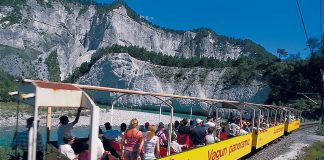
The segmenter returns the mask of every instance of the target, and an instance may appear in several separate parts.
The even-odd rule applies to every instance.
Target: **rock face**
[[[20,10],[21,18],[20,22],[16,24],[12,24],[8,21],[2,20],[0,24],[0,44],[16,48],[23,49],[30,48],[42,53],[39,57],[45,60],[51,52],[57,51],[61,74],[61,79],[65,79],[73,70],[84,62],[89,61],[93,52],[100,48],[114,44],[139,46],[151,51],[160,52],[167,55],[176,56],[181,56],[186,58],[195,57],[213,57],[220,60],[235,59],[243,55],[255,54],[256,53],[243,52],[240,46],[227,42],[220,42],[213,34],[209,33],[202,36],[198,33],[190,31],[182,32],[173,32],[160,29],[142,21],[138,22],[128,16],[127,9],[121,5],[110,11],[98,11],[94,5],[83,5],[79,3],[64,3],[60,1],[51,1],[51,6],[40,5],[36,0],[27,0],[26,4],[22,6]],[[40,73],[41,70],[47,72],[47,67],[44,63],[34,64],[38,74],[35,78],[44,79],[48,79],[48,74]],[[0,18],[10,17],[13,12],[19,12],[8,6],[0,6]]]
[[[0,68],[15,76],[47,80],[50,74],[48,67],[54,67],[45,62],[51,53],[56,53],[59,66],[60,77],[62,81],[84,62],[90,61],[92,54],[101,48],[115,44],[127,46],[135,46],[142,47],[150,51],[159,52],[166,55],[188,58],[212,57],[219,60],[236,59],[242,56],[252,56],[258,54],[248,50],[240,44],[235,43],[229,39],[223,39],[210,31],[176,31],[161,29],[144,21],[130,16],[129,9],[123,5],[116,5],[108,10],[103,9],[97,6],[78,3],[69,3],[64,0],[50,0],[50,4],[42,3],[38,0],[28,0],[19,7],[12,5],[0,5]],[[251,100],[261,102],[265,100],[270,89],[263,82],[255,81],[246,86],[224,86],[224,73],[231,72],[231,68],[216,69],[212,70],[199,68],[178,68],[158,66],[145,62],[137,60],[125,53],[106,56],[101,59],[91,68],[90,72],[79,79],[77,83],[89,84],[155,92],[160,92],[210,98],[249,101]],[[158,103],[155,98],[147,97],[134,98],[130,97],[123,103],[141,104]],[[108,102],[115,96],[111,95],[108,99],[96,97],[99,101]],[[177,101],[179,109],[183,103],[194,103]],[[18,15],[18,21],[12,22],[16,17],[12,15]],[[99,97],[103,94],[98,94]]]
[[[111,54],[102,58],[93,65],[89,73],[80,78],[76,83],[111,87],[116,88],[129,89],[150,92],[171,93],[169,94],[185,95],[197,97],[218,99],[260,102],[264,102],[267,96],[259,96],[263,94],[268,95],[269,91],[269,87],[261,82],[257,81],[253,81],[250,85],[242,86],[233,86],[229,87],[224,84],[224,75],[233,68],[213,69],[215,70],[200,68],[181,68],[157,66],[144,61],[140,61],[131,57],[126,53],[119,53],[117,54]],[[152,109],[152,104],[160,104],[162,102],[153,97],[145,96],[126,95],[117,100],[115,104],[126,106],[146,106]],[[195,113],[206,113],[207,109],[206,104],[198,104],[195,102],[187,100],[172,100],[172,104],[176,107],[176,111],[189,112],[190,110],[189,106],[195,105],[203,107],[193,107]],[[98,101],[102,103],[111,103],[113,99],[121,94],[93,92],[90,94]],[[155,107],[155,109],[159,109],[157,105]]]

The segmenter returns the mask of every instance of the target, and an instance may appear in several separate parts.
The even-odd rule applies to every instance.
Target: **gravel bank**
[[[324,137],[315,135],[315,134],[317,127],[313,127],[311,128],[310,128],[294,132],[288,136],[286,136],[268,146],[251,157],[250,157],[246,160],[273,160],[271,159],[278,160],[291,160],[296,159],[298,155],[302,152],[302,148],[311,144],[319,140],[320,140],[324,141]]]
[[[128,124],[132,118],[136,118],[139,120],[139,124],[144,124],[145,122],[149,122],[154,124],[158,124],[159,122],[159,114],[148,113],[144,112],[135,111],[117,110],[115,109],[112,117],[113,120],[112,125],[116,126],[117,125],[119,126],[120,124],[124,122],[124,123]],[[2,127],[15,126],[16,124],[16,118],[17,117],[14,116],[10,117],[0,117],[0,127]],[[100,125],[102,125],[106,122],[110,122],[111,118],[111,110],[101,109],[100,112]],[[88,126],[90,123],[90,116],[80,116],[79,122],[75,125],[78,126]],[[32,115],[24,114],[20,114],[19,117],[19,126],[24,126],[26,123],[26,119],[30,117]],[[68,114],[61,113],[59,114],[53,114],[52,117],[52,126],[54,127],[59,125],[59,121],[58,117],[61,115],[66,115]],[[46,120],[46,115],[44,114],[40,114],[40,125],[44,127]],[[161,121],[166,124],[170,122],[170,116],[164,115],[161,116]],[[178,121],[182,119],[183,118],[178,117],[174,117],[173,121],[178,120]],[[68,119],[73,122],[74,118],[73,116]]]

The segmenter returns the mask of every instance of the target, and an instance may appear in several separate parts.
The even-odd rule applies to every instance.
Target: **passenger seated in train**
[[[151,160],[155,159],[159,157],[160,153],[159,137],[158,137],[155,135],[156,129],[155,125],[150,125],[148,128],[148,130],[141,141],[139,146],[140,150],[143,150],[143,154],[142,159],[145,160]],[[139,154],[138,157],[140,156]]]
[[[225,124],[223,124],[225,123],[221,124],[221,130],[218,137],[219,137],[220,140],[224,140],[227,139],[227,133],[225,129]]]
[[[205,137],[205,143],[206,145],[216,143],[214,142],[218,142],[221,140],[219,138],[213,135],[213,133],[215,129],[216,128],[210,127],[207,129],[207,135]]]
[[[120,130],[118,134],[117,140],[120,141],[124,135],[125,131],[127,130],[127,126],[126,123],[121,123],[120,128]]]
[[[189,119],[185,118],[181,121],[181,123],[178,130],[179,135],[187,134],[188,136],[190,133],[190,127],[188,125],[188,120]]]
[[[20,132],[16,135],[15,136],[13,141],[10,148],[15,149],[18,147],[22,149],[23,151],[23,160],[27,160],[28,156],[28,145],[29,131],[30,129],[33,125],[34,117],[29,117],[26,122],[26,126],[27,130]],[[42,137],[40,133],[40,132],[37,131],[37,144],[36,148],[37,148],[36,156],[36,160],[43,160],[43,148]]]
[[[182,147],[177,141],[177,136],[173,135],[171,137],[171,150],[176,153],[182,152]]]
[[[145,132],[148,131],[148,128],[150,124],[151,123],[147,122],[144,124]]]
[[[190,144],[190,140],[189,136],[190,134],[190,127],[188,125],[188,120],[189,119],[185,118],[181,121],[178,131],[179,135],[178,137],[178,141],[177,142],[182,145],[186,148],[189,148]]]
[[[177,134],[178,133],[179,125],[180,127],[180,122],[176,120],[174,123],[174,130]]]
[[[167,138],[166,136],[164,124],[161,122],[160,122],[158,126],[158,131],[157,129],[156,134],[159,138],[159,140],[160,146],[161,146],[166,148],[167,146]]]
[[[232,118],[228,120],[228,123],[225,128],[227,134],[227,138],[231,138],[236,136],[240,128],[237,124],[233,123],[235,122],[234,119],[233,120]]]
[[[59,148],[60,153],[61,153],[67,157],[72,160],[77,160],[78,158],[78,154],[77,156],[72,148],[72,144],[74,143],[75,139],[76,138],[70,135],[65,135],[63,138],[63,140],[64,144],[60,145]]]
[[[95,143],[97,147],[97,158],[98,158],[102,157],[105,151],[103,143],[101,139],[100,139],[103,135],[103,133],[101,129],[99,127],[99,133],[97,138],[96,139]],[[89,145],[90,145],[90,137],[86,143]]]
[[[196,127],[195,122],[192,118],[189,123],[190,130],[191,129]]]
[[[145,133],[145,126],[144,125],[140,125],[139,127],[139,131],[142,131],[140,132]]]
[[[205,137],[207,134],[206,130],[203,126],[203,122],[200,118],[196,119],[196,123],[197,123],[196,127],[190,130],[190,138],[192,141],[194,147],[199,147],[204,145],[205,143]]]
[[[117,138],[119,134],[118,130],[112,130],[112,127],[110,123],[108,122],[107,122],[104,124],[106,131],[103,136],[105,139],[112,140],[116,140],[116,138]]]
[[[214,128],[215,128],[216,124],[215,126],[215,122],[214,122],[212,117],[211,116],[207,116],[206,120],[208,121],[204,124],[204,125],[206,129],[206,130],[211,127]]]
[[[250,126],[250,122],[246,122],[244,123],[243,124],[243,128],[241,128],[247,132],[251,132]]]
[[[59,126],[57,131],[58,141],[58,146],[62,145],[63,144],[64,144],[63,140],[63,136],[67,135],[69,136],[73,136],[72,133],[73,126],[78,123],[78,122],[82,108],[80,107],[79,106],[75,120],[73,122],[69,123],[69,121],[68,117],[64,115],[59,118],[60,122],[61,125]]]

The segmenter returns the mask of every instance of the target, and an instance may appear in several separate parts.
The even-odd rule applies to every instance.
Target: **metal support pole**
[[[113,125],[113,116],[114,106],[112,102],[111,108],[111,112],[110,121],[111,125]]]
[[[162,104],[160,104],[160,108],[159,117],[159,122],[161,122],[161,118],[162,110]]]
[[[31,160],[35,160],[36,159],[37,145],[37,131],[38,125],[37,127],[38,123],[38,111],[39,107],[37,106],[37,102],[34,104],[36,104],[34,110],[34,114],[33,129],[32,129],[33,131],[32,136],[33,134],[32,139],[32,145]]]
[[[173,108],[171,108],[170,116],[171,116],[170,120],[169,131],[168,140],[167,153],[168,157],[171,153],[171,139],[173,127],[172,123],[173,121]]]
[[[252,132],[253,132],[255,124],[255,117],[256,113],[254,108],[253,112],[252,123],[252,130],[251,128]]]
[[[47,108],[47,112],[46,127],[46,146],[45,144],[46,148],[46,151],[48,151],[47,144],[49,143],[50,139],[51,124],[51,117],[52,111],[51,107],[49,107]]]
[[[259,109],[259,113],[258,120],[257,129],[259,132],[260,125],[261,121],[260,123],[261,113],[262,115],[261,109]]]
[[[192,107],[191,105],[190,116],[190,122],[192,119],[192,115],[193,109],[192,111]]]

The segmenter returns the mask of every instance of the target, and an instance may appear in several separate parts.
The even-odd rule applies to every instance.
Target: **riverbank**
[[[104,109],[100,109],[100,115],[99,119],[100,125],[102,125],[107,122],[111,122],[113,126],[118,126],[122,123],[128,124],[132,118],[137,118],[139,121],[139,125],[143,124],[147,122],[154,124],[159,124],[159,114],[149,113],[138,111],[133,111],[114,109],[113,114],[110,109],[108,110]],[[72,122],[75,118],[75,116],[71,116],[76,114],[76,110],[69,110],[67,111],[57,111],[52,114],[52,126],[54,127],[59,125],[59,117],[63,115],[67,115]],[[10,116],[0,116],[0,127],[7,127],[16,125],[16,116],[14,113]],[[80,117],[79,122],[75,126],[78,127],[86,126],[90,125],[90,110],[83,110]],[[23,127],[26,123],[26,119],[33,115],[30,113],[20,113],[18,120],[18,125]],[[41,112],[39,116],[40,120],[40,126],[45,126],[46,122],[46,113]],[[161,122],[166,124],[170,122],[170,116],[166,115],[161,115]],[[181,117],[174,116],[173,121],[178,120],[178,121],[182,119]],[[0,112],[4,113],[3,109],[0,109]]]

